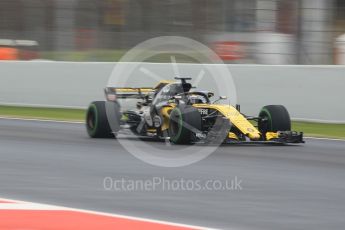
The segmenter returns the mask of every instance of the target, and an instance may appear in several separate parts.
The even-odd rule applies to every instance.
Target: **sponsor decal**
[[[199,113],[202,115],[208,115],[208,109],[198,109]]]

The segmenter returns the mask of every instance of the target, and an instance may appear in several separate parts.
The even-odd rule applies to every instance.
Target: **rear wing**
[[[105,88],[105,95],[108,101],[114,101],[117,99],[129,98],[136,99],[142,99],[147,95],[155,92],[156,91],[154,88],[146,87],[137,88],[125,87],[109,87]]]
[[[158,84],[154,87],[142,87],[138,88],[134,87],[109,87],[105,88],[105,93],[107,100],[111,101],[115,101],[117,99],[123,98],[144,99],[144,97],[150,94],[154,93],[158,91],[168,84],[173,83],[173,81],[165,80],[163,80],[158,82]]]

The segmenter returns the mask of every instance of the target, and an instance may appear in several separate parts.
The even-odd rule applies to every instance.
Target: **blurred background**
[[[24,60],[43,59],[61,61],[118,61],[126,51],[142,41],[154,37],[168,35],[189,37],[205,44],[211,48],[227,63],[289,64],[345,64],[345,0],[7,0],[6,0],[0,0],[0,60]]]

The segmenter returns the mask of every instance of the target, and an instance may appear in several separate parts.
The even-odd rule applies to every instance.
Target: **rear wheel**
[[[258,125],[259,131],[263,133],[269,132],[286,131],[290,131],[291,129],[291,123],[290,116],[287,110],[284,106],[280,105],[267,105],[262,108],[259,114],[260,119]]]
[[[108,122],[108,118],[107,118],[105,101],[95,101],[90,104],[87,111],[86,116],[86,127],[88,135],[93,138],[114,138],[115,136],[112,132],[112,130]]]
[[[201,116],[198,110],[192,106],[186,105],[182,105],[175,108],[170,112],[169,126],[168,133],[169,131],[170,141],[175,144],[190,144],[195,138],[195,133],[201,130]]]

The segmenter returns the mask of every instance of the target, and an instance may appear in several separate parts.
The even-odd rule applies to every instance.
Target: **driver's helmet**
[[[206,101],[204,97],[200,95],[192,94],[190,95],[189,96],[189,103],[192,104],[202,104],[206,103]]]

